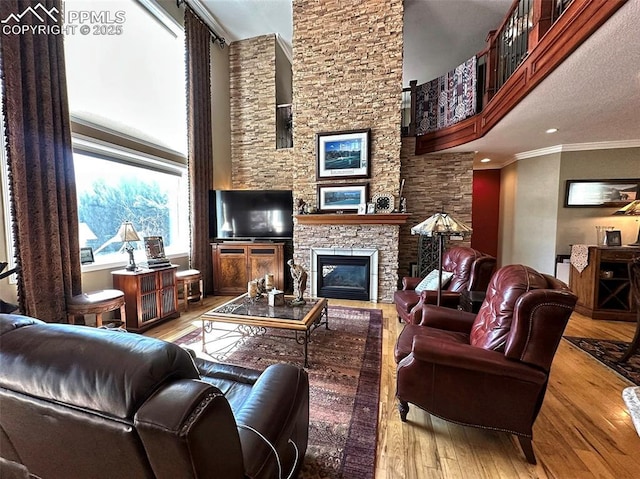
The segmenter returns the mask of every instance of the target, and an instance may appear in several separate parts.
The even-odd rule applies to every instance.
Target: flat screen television
[[[210,190],[210,237],[217,239],[289,239],[293,237],[293,194],[291,190]]]

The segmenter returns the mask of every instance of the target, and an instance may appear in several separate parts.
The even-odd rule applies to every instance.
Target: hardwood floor
[[[393,347],[403,325],[398,323],[393,304],[387,304],[340,300],[330,300],[330,305],[383,309],[384,318],[383,333],[383,350],[376,479],[471,478],[609,478],[613,479],[640,478],[640,441],[621,396],[622,390],[631,384],[581,351],[562,340],[554,360],[545,401],[534,427],[533,445],[538,461],[536,467],[527,463],[515,439],[507,434],[456,425],[434,417],[415,407],[411,407],[406,424],[400,421],[395,399],[395,363],[393,357]],[[617,339],[629,341],[634,333],[634,322],[596,321],[574,313],[565,332],[566,335]],[[179,318],[152,329],[146,334],[170,341],[198,327],[200,313],[229,299],[224,297],[206,297],[202,306],[194,305]]]

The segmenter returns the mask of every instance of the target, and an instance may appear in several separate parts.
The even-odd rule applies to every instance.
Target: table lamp
[[[614,215],[640,216],[640,200],[635,200],[621,208],[614,213]],[[638,236],[636,242],[628,245],[629,246],[640,246],[640,229],[639,227]]]
[[[129,263],[125,270],[129,271],[136,271],[136,266],[133,252],[134,248],[131,244],[132,241],[140,241],[140,238],[131,222],[125,220],[120,227],[118,233],[117,233],[123,243],[127,243],[125,249],[129,255]]]
[[[437,306],[440,306],[442,293],[442,272],[444,243],[447,236],[459,236],[464,237],[471,234],[472,230],[468,225],[448,214],[443,211],[431,216],[421,223],[411,228],[411,233],[432,237],[436,237],[438,241],[438,260],[439,274],[437,292]]]

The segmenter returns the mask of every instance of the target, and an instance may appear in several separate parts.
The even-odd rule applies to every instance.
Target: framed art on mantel
[[[359,211],[361,205],[366,204],[367,198],[367,194],[368,184],[343,184],[325,185],[321,184],[317,186],[318,192],[318,209],[322,212],[355,212]]]
[[[371,174],[370,163],[370,129],[348,131],[317,133],[316,138],[316,149],[317,159],[316,180],[341,178],[339,179],[369,178]]]

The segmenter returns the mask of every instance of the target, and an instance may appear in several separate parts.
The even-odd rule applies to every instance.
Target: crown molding
[[[239,40],[236,36],[230,34],[211,14],[203,4],[201,0],[186,0],[186,2],[208,26],[211,29],[219,36],[225,39],[227,46],[230,42]]]
[[[598,150],[613,149],[632,148],[640,147],[640,140],[621,140],[619,141],[598,142],[586,143],[580,143],[563,145],[559,145],[518,153],[514,155],[514,159],[518,160],[537,157],[552,154],[565,152],[580,151]]]

